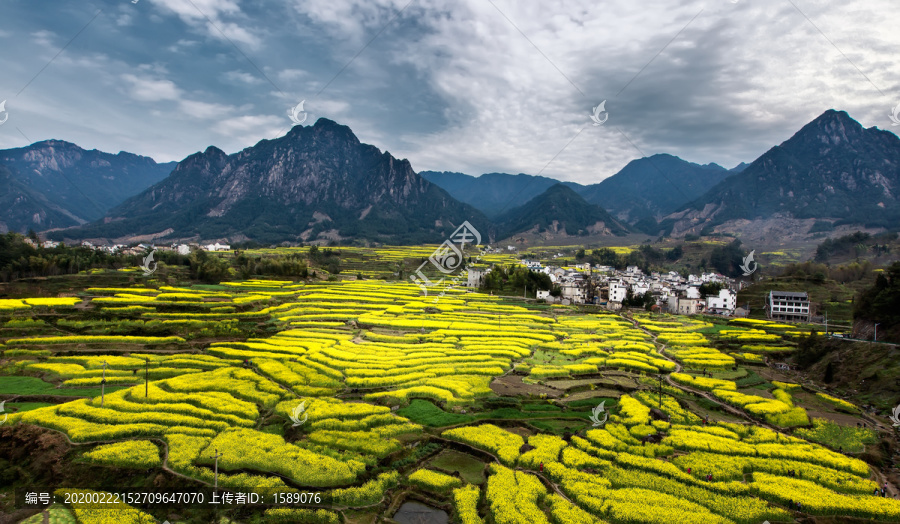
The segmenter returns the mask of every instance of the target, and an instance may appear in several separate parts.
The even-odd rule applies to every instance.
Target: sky
[[[550,2],[503,0],[57,0],[3,0],[0,29],[0,102],[6,101],[0,122],[0,150],[49,139],[67,140],[85,148],[115,153],[123,150],[165,161],[180,160],[213,144],[229,154],[285,134],[294,123],[288,112],[304,101],[296,118],[311,126],[321,116],[349,126],[361,141],[409,160],[415,170],[456,171],[474,175],[491,172],[536,174],[588,184],[615,174],[631,160],[664,152],[701,164],[714,162],[728,168],[752,161],[828,109],[844,110],[864,126],[899,131],[889,116],[900,106],[900,17],[895,0],[557,0]]]

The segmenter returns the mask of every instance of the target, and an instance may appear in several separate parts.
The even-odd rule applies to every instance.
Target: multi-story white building
[[[710,296],[706,297],[706,311],[713,313],[718,313],[731,315],[736,307],[736,294],[731,290],[726,288],[720,290],[718,297]]]
[[[609,302],[616,302],[620,304],[623,302],[626,297],[627,293],[627,287],[622,282],[618,281],[609,281]]]
[[[775,320],[798,321],[809,322],[811,313],[809,298],[807,292],[797,292],[777,291],[771,290],[768,296],[766,306],[767,318]]]
[[[651,289],[650,284],[642,281],[633,283],[631,287],[633,295],[637,296],[642,295]]]

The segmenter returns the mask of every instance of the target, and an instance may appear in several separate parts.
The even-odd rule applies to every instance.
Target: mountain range
[[[73,238],[223,239],[233,241],[250,239],[269,243],[356,239],[403,244],[428,242],[445,237],[466,219],[480,230],[488,231],[488,221],[481,212],[452,198],[447,192],[416,174],[407,160],[399,160],[373,146],[361,143],[348,127],[321,117],[313,126],[295,126],[285,136],[272,140],[264,140],[231,156],[212,146],[180,162],[170,176],[112,209],[102,221],[56,233],[54,237]]]
[[[844,112],[829,110],[756,160],[728,170],[716,164],[699,165],[665,153],[634,160],[616,174],[595,184],[576,184],[539,176],[491,173],[475,177],[459,173],[426,171],[417,174],[410,164],[359,140],[349,128],[322,117],[312,126],[295,126],[283,137],[267,140],[230,155],[213,146],[175,163],[157,164],[151,159],[123,152],[117,155],[84,150],[66,142],[52,140],[0,152],[1,227],[19,232],[29,228],[47,231],[50,238],[65,240],[88,239],[130,241],[220,240],[234,242],[249,239],[267,243],[328,242],[363,242],[408,243],[439,242],[466,219],[491,243],[525,232],[546,238],[587,235],[624,235],[635,231],[676,236],[704,231],[729,232],[777,219],[804,233],[815,220],[895,229],[900,222],[900,139],[890,132],[864,128]]]
[[[546,233],[550,236],[556,236],[562,233],[569,236],[580,236],[592,234],[614,235],[621,236],[630,233],[630,228],[615,219],[601,207],[587,202],[571,188],[558,182],[525,204],[515,208],[499,216],[495,219],[499,225],[498,238],[505,238],[521,233]]]
[[[900,138],[893,133],[875,128],[866,129],[843,111],[829,110],[805,126],[788,140],[764,153],[737,176],[729,177],[713,187],[700,198],[683,206],[675,213],[670,214],[661,224],[666,232],[680,234],[717,228],[739,220],[759,220],[775,216],[791,219],[817,219],[837,225],[862,225],[868,227],[897,229],[900,222]]]
[[[461,173],[424,171],[419,174],[448,191],[454,198],[472,205],[493,219],[512,207],[523,205],[552,186],[561,183],[575,191],[590,204],[598,205],[616,216],[619,220],[633,224],[640,230],[645,223],[652,229],[656,228],[658,220],[704,194],[710,188],[731,175],[744,169],[747,164],[742,164],[730,171],[716,164],[701,165],[689,162],[668,154],[660,154],[630,161],[622,170],[598,183],[586,185],[570,182],[560,182],[551,178],[521,174],[490,173],[475,177]]]
[[[0,150],[0,186],[3,190],[0,203],[5,204],[0,219],[0,230],[26,232],[29,228],[38,231],[84,224],[103,217],[109,209],[142,190],[164,179],[178,163],[157,163],[151,158],[124,152],[113,154],[83,149],[72,143],[56,140],[47,140],[21,148]]]
[[[562,183],[552,178],[522,174],[514,175],[503,173],[489,173],[476,177],[462,173],[450,172],[420,171],[419,175],[442,188],[456,199],[469,204],[483,212],[490,218],[494,218],[513,208],[523,205],[555,185]],[[578,192],[585,186],[572,182],[561,182]]]

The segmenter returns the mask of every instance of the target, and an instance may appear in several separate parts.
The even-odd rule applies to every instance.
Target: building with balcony
[[[768,319],[776,320],[800,322],[810,322],[811,310],[810,301],[806,292],[799,292],[777,291],[771,290],[767,298],[766,311]]]

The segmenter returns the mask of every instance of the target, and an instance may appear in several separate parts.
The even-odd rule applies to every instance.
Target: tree
[[[670,250],[666,253],[666,259],[673,262],[679,260],[683,255],[683,249],[681,245],[679,245],[674,248]]]
[[[855,320],[866,320],[873,323],[879,323],[879,338],[888,341],[897,341],[897,329],[900,324],[900,262],[896,262],[878,274],[873,285],[858,295],[854,301],[853,316]]]
[[[649,290],[643,294],[643,306],[646,311],[651,311],[653,306],[657,303],[651,292]]]
[[[601,248],[592,252],[591,259],[592,264],[597,264],[619,268],[623,268],[624,265],[618,255],[610,248]]]
[[[227,260],[215,255],[211,255],[207,252],[203,250],[197,250],[190,255],[191,277],[207,283],[217,283],[221,281],[230,279],[232,275],[230,265]]]
[[[718,296],[720,290],[724,287],[722,283],[716,282],[709,282],[699,285],[699,291],[702,298],[706,298],[708,296]]]
[[[717,246],[711,251],[709,259],[709,265],[724,275],[734,277],[741,275],[743,271],[739,269],[745,255],[740,247],[742,242],[738,239],[736,239],[725,246]]]

